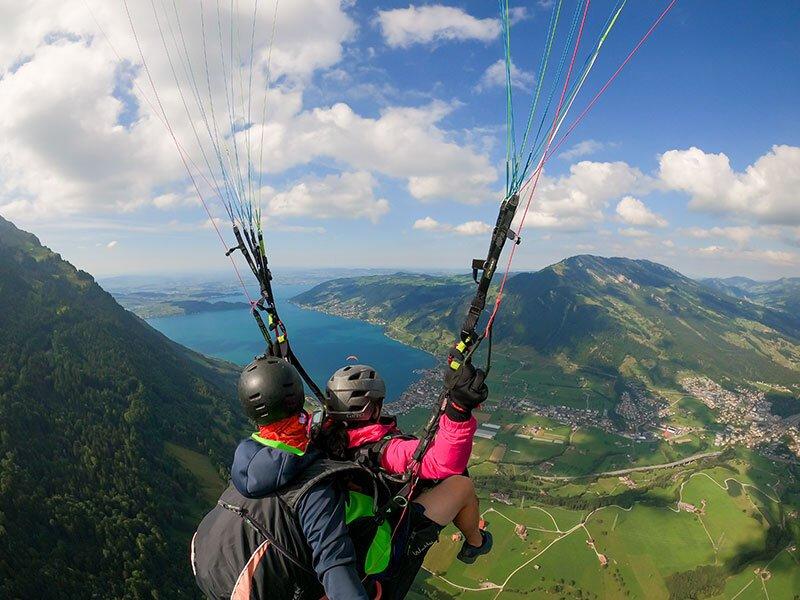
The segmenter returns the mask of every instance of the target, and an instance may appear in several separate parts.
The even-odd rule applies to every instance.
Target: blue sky
[[[264,200],[272,263],[277,267],[384,267],[414,269],[461,268],[484,252],[503,186],[505,91],[490,69],[503,56],[495,2],[346,2],[310,0],[279,4],[265,134]],[[800,5],[790,0],[765,3],[681,0],[544,170],[515,268],[531,270],[581,252],[655,259],[693,276],[738,275],[767,278],[800,274],[800,120],[796,106],[800,91]],[[35,233],[78,266],[97,274],[221,271],[226,266],[219,244],[187,181],[169,137],[149,106],[153,98],[119,5],[92,1],[93,17],[80,2],[59,3],[63,9],[0,7],[4,41],[0,45],[0,152],[6,157],[0,170],[0,214]],[[512,57],[517,70],[515,114],[522,120],[529,106],[552,2],[513,2]],[[566,122],[582,109],[669,2],[628,0]],[[153,28],[153,16],[133,10],[144,51],[181,143],[201,163]],[[615,2],[591,1],[578,63],[583,62]],[[273,7],[262,3],[255,65],[266,56]],[[565,0],[553,56],[557,56],[578,0]],[[200,33],[189,15],[184,22],[191,46]],[[207,198],[215,216],[224,214],[210,192]],[[253,7],[242,1],[242,15]]]

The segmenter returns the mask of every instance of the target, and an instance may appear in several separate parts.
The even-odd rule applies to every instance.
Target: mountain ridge
[[[775,280],[765,281],[758,281],[741,277],[732,277],[730,278],[715,278],[700,280],[705,284],[734,297],[746,299],[752,302],[800,315],[800,277],[786,277]]]
[[[195,521],[211,501],[201,497],[205,485],[218,486],[237,432],[245,427],[234,400],[235,371],[233,365],[207,358],[176,344],[124,309],[86,273],[75,268],[30,235],[0,217],[0,373],[0,595],[6,597],[152,597],[197,598],[188,562],[182,562]],[[182,453],[207,464],[211,474],[203,483],[187,462],[175,458]]]
[[[736,298],[695,281],[673,269],[651,261],[578,254],[533,273],[517,273],[507,281],[502,310],[495,324],[494,341],[509,346],[523,346],[548,356],[564,355],[569,362],[619,368],[630,357],[663,370],[673,380],[681,370],[710,370],[713,375],[739,378],[745,374],[754,378],[762,370],[782,380],[796,378],[800,363],[800,318],[790,313]],[[294,299],[297,303],[350,316],[360,316],[382,324],[406,341],[441,354],[459,329],[475,284],[466,276],[441,277],[397,274],[389,277],[342,279],[322,284]]]

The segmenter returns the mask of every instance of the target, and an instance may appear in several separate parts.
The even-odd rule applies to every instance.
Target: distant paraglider
[[[358,357],[355,355],[349,355],[348,357],[347,355],[346,361],[352,361],[357,363],[358,361]]]

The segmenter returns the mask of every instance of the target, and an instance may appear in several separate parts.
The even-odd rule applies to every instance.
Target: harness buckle
[[[481,259],[472,259],[472,274],[474,282],[478,285],[478,272],[485,268],[485,260]]]
[[[396,495],[393,499],[393,501],[397,506],[401,508],[405,508],[408,505],[409,501],[405,496],[400,495]]]

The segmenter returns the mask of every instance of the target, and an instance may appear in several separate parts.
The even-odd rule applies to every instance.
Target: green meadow
[[[786,510],[784,503],[770,500],[770,489],[762,490],[757,485],[780,476],[780,471],[768,461],[762,461],[756,470],[738,456],[719,466],[674,468],[658,475],[638,472],[630,477],[636,486],[648,486],[647,494],[626,508],[611,503],[588,510],[574,510],[552,504],[577,495],[611,498],[628,488],[615,477],[541,485],[545,492],[512,495],[512,505],[489,500],[487,490],[481,491],[481,509],[496,543],[493,552],[469,567],[454,559],[462,542],[450,540],[454,528],[445,529],[440,542],[431,550],[411,598],[509,598],[643,599],[714,598],[764,598],[793,600],[800,589],[800,554],[790,548],[798,540],[784,537],[776,547],[769,532]],[[711,583],[693,596],[682,595],[693,586],[700,566],[705,564]],[[527,527],[527,539],[523,540],[514,532],[517,523]],[[678,497],[698,511],[678,510]],[[767,567],[768,575],[756,574],[755,569]]]

